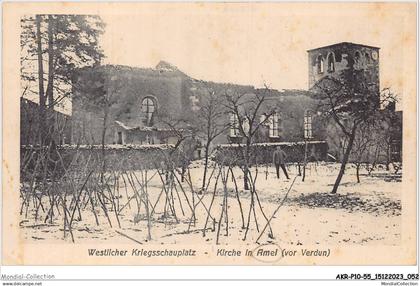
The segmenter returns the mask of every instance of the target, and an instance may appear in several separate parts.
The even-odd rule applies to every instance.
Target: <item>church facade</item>
[[[176,129],[187,129],[189,124],[194,126],[194,118],[200,117],[200,105],[210,90],[225,91],[232,91],[238,94],[245,94],[250,97],[263,93],[266,99],[260,110],[259,119],[270,108],[274,105],[276,111],[268,122],[262,126],[257,141],[262,142],[275,142],[303,140],[303,112],[310,106],[315,105],[315,101],[310,98],[308,91],[302,90],[281,90],[259,89],[249,86],[209,82],[193,79],[167,63],[161,63],[154,69],[144,69],[121,66],[103,66],[87,72],[99,72],[112,87],[108,88],[107,92],[114,93],[109,109],[105,139],[105,144],[157,144],[174,143],[176,135]],[[100,144],[102,137],[102,127],[104,123],[104,109],[89,103],[90,97],[79,90],[75,90],[72,108],[73,129],[72,140],[73,144]],[[237,143],[241,141],[241,136],[231,114],[227,112],[223,115],[227,125],[232,125],[215,140],[215,144]],[[323,135],[320,128],[314,128],[312,136],[316,139],[321,139]],[[83,71],[79,77],[82,82],[85,77]]]
[[[75,78],[75,86],[82,86],[88,72],[100,75],[106,87],[105,93],[108,98],[105,105],[92,105],[89,94],[82,89],[74,90],[74,98],[72,104],[72,144],[108,144],[126,145],[131,144],[157,144],[176,143],[181,132],[197,129],[201,106],[210,92],[245,94],[250,97],[263,94],[266,99],[260,109],[256,123],[265,119],[254,139],[255,143],[298,143],[306,142],[323,145],[322,150],[329,150],[334,153],[331,142],[338,138],[336,133],[330,132],[328,124],[317,113],[317,101],[311,97],[311,90],[316,83],[325,76],[337,76],[342,71],[350,68],[361,69],[368,74],[370,87],[379,93],[379,48],[349,43],[341,43],[329,46],[308,50],[308,90],[284,90],[260,89],[250,86],[209,82],[193,79],[169,63],[161,62],[153,69],[134,68],[125,66],[101,66],[82,71]],[[222,116],[224,121],[229,127],[212,141],[212,148],[219,145],[236,144],[244,141],[238,126],[243,119],[227,111]],[[196,139],[196,150],[204,144],[197,134]],[[269,111],[270,118],[266,120],[265,116]],[[325,159],[325,151],[322,157]]]

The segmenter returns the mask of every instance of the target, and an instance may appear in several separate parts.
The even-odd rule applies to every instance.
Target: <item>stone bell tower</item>
[[[309,50],[308,51],[308,77],[309,89],[312,89],[315,83],[327,76],[338,77],[343,70],[350,69],[361,70],[365,71],[366,76],[369,85],[374,91],[379,93],[379,49],[381,48],[347,42],[345,42],[335,44]]]

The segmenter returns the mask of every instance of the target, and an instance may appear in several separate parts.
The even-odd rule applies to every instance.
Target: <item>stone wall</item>
[[[24,179],[25,173],[40,172],[46,167],[46,171],[50,173],[64,174],[66,172],[80,172],[93,170],[97,172],[103,171],[103,152],[105,155],[105,172],[114,171],[123,171],[160,168],[169,162],[175,166],[180,166],[183,156],[178,152],[174,151],[173,145],[129,145],[125,146],[117,145],[107,145],[103,151],[101,146],[96,144],[91,146],[85,145],[78,146],[74,145],[68,145],[58,146],[54,149],[44,147],[43,148],[27,145],[22,145],[20,153],[22,178]]]
[[[280,146],[287,156],[286,162],[290,163],[295,162],[304,162],[305,146],[305,142],[282,142],[280,143],[256,143],[251,146],[251,157],[250,161],[252,165],[259,164],[272,164],[273,160],[273,154],[276,148]],[[224,164],[241,165],[243,164],[245,146],[236,144],[226,144],[217,146],[214,158],[217,162]],[[308,161],[323,161],[327,160],[328,144],[324,141],[311,141],[307,143],[307,157]]]

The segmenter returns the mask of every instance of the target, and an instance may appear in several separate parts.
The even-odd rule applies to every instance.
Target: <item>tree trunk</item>
[[[306,176],[306,172],[307,158],[307,142],[305,139],[305,147],[304,160],[303,171],[302,182],[304,182]]]
[[[341,165],[340,170],[335,182],[333,189],[331,193],[336,193],[340,184],[342,178],[344,174],[346,165],[348,161],[350,153],[352,149],[353,143],[355,138],[355,134],[356,128],[353,128],[353,130],[351,134],[350,135],[350,139],[347,146]]]
[[[203,177],[202,187],[202,191],[204,191],[206,185],[206,181],[208,166],[209,147],[209,143],[207,143],[205,147],[205,161]]]
[[[104,112],[104,118],[102,134],[101,142],[102,152],[102,164],[101,181],[103,184],[104,174],[106,170],[106,164],[105,143],[105,139],[107,126],[107,122],[109,109],[108,104],[106,104]]]
[[[360,183],[359,168],[360,170],[360,163],[357,163],[356,166],[356,171],[357,183]]]
[[[246,164],[244,167],[243,173],[244,171],[244,190],[249,190],[248,177],[248,172],[249,168]]]
[[[387,154],[386,167],[386,171],[389,171],[390,169],[389,165],[390,165],[391,160],[390,156],[391,158],[390,153],[390,145],[388,142],[387,147]]]
[[[47,120],[48,124],[48,128],[47,141],[49,142],[53,140],[55,131],[55,121],[54,114],[52,111],[54,109],[53,85],[54,83],[54,62],[53,39],[53,30],[54,26],[53,21],[53,16],[49,14],[48,19],[48,79],[46,93],[46,98],[48,101],[48,109],[51,110],[48,114],[48,118]],[[55,142],[59,144],[61,142]]]
[[[37,47],[38,69],[38,74],[39,96],[39,120],[38,124],[40,145],[44,145],[45,137],[45,105],[44,82],[43,78],[44,74],[43,67],[42,48],[41,35],[41,23],[42,19],[40,15],[36,15],[36,33]]]
[[[248,176],[249,170],[249,151],[250,145],[247,141],[246,147],[244,159],[244,171],[243,169],[244,175],[244,190],[249,190]]]
[[[48,102],[48,107],[49,109],[53,109],[54,100],[53,95],[53,90],[54,68],[54,52],[53,47],[54,43],[53,36],[53,30],[54,26],[53,19],[52,15],[49,15],[48,18],[48,81],[47,86],[46,95]]]
[[[187,163],[183,161],[181,165],[181,182],[183,183],[185,180],[186,167]],[[169,178],[168,179],[169,181]]]

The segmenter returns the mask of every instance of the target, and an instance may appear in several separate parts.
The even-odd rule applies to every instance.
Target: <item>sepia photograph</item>
[[[416,3],[101,3],[53,3],[6,3],[3,7],[3,138],[2,262],[10,265],[417,265],[416,120]]]

